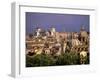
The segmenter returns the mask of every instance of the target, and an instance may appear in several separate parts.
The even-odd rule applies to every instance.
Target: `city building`
[[[27,35],[26,38],[26,54],[30,53],[30,52],[34,54],[34,53],[37,54],[41,54],[43,53],[48,54],[59,55],[66,52],[67,50],[67,48],[71,50],[69,51],[74,51],[78,53],[83,50],[80,49],[82,48],[86,48],[84,49],[89,50],[87,49],[89,46],[89,34],[86,33],[88,32],[86,32],[84,27],[82,25],[80,32],[57,32],[55,28],[53,27],[49,30],[45,31],[40,28],[37,28],[35,32],[36,34],[37,35]],[[34,34],[34,32],[32,33]]]

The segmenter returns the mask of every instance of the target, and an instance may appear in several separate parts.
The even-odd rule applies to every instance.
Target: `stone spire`
[[[85,29],[84,25],[82,25],[81,30],[82,31],[86,30]]]

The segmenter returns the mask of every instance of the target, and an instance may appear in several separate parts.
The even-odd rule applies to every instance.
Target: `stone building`
[[[44,53],[47,54],[53,54],[60,55],[61,53],[65,53],[67,49],[67,47],[70,51],[74,51],[73,50],[77,52],[79,52],[82,46],[83,49],[83,47],[87,48],[90,46],[87,44],[83,45],[83,43],[89,43],[89,34],[86,33],[88,32],[86,32],[84,27],[81,28],[80,32],[57,32],[55,28],[53,26],[50,30],[44,31],[40,28],[37,28],[36,33],[36,35],[31,37],[30,39],[29,36],[26,36],[26,51],[27,55],[29,51],[30,52],[38,54]],[[88,47],[85,47],[86,46]]]
[[[88,33],[86,32],[84,26],[82,26],[80,32],[80,40],[83,44],[85,42],[86,43],[89,37]]]

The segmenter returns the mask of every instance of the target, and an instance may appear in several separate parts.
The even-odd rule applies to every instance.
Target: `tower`
[[[82,26],[80,32],[81,43],[82,42],[86,42],[88,37],[88,35],[86,31],[85,30],[84,26]]]
[[[52,27],[51,30],[51,36],[55,36],[56,31],[54,27]]]
[[[39,37],[40,36],[41,28],[37,28],[36,33],[36,37]]]
[[[84,25],[82,25],[80,31],[85,31],[85,29]]]

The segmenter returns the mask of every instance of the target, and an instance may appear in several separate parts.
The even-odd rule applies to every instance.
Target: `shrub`
[[[50,55],[46,54],[48,55],[44,54],[40,54],[29,57],[31,56],[27,55],[26,56],[26,67],[31,67],[44,66],[53,66],[57,65],[55,66],[62,65],[75,65],[80,64],[80,57],[77,53],[71,52],[69,53],[64,53],[60,55],[55,57],[55,56]],[[85,64],[89,64],[89,56],[87,56],[86,59]]]
[[[79,59],[79,58],[77,54],[73,53],[65,53],[59,56],[58,57],[56,63],[58,65],[67,65],[78,64],[79,62],[78,63]]]
[[[55,65],[54,61],[52,57],[53,56],[41,54],[37,54],[39,55],[36,55],[32,57],[30,57],[26,56],[26,67],[30,67],[41,66],[50,66]]]

